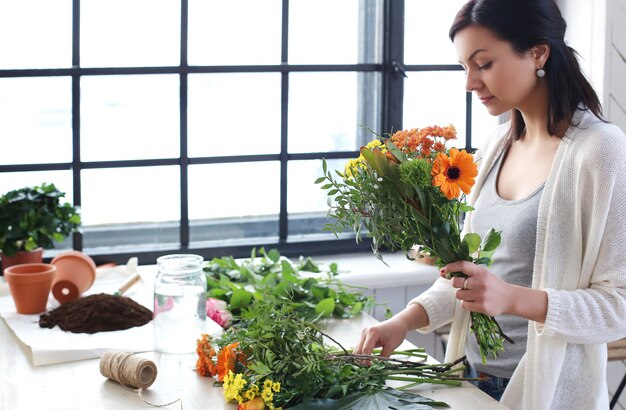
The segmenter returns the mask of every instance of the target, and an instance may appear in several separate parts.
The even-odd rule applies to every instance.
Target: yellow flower
[[[236,400],[240,403],[243,402],[243,398],[241,395],[241,393],[247,383],[242,374],[233,375],[233,371],[229,371],[224,377],[224,382],[223,387],[224,389],[223,394],[226,401]]]
[[[254,384],[250,385],[249,390],[253,391],[255,395],[258,395],[259,391],[259,387],[258,385],[253,383]]]
[[[274,382],[272,386],[273,393],[274,392],[279,392],[280,390],[281,385],[280,382]]]
[[[380,149],[382,153],[386,153],[387,152],[387,148],[384,143],[380,140],[376,139],[371,141],[365,146],[370,150],[372,150],[376,148]]]
[[[248,400],[251,400],[255,398],[256,396],[255,392],[253,390],[249,389],[248,389],[245,394],[245,398]]]
[[[264,389],[271,389],[273,384],[273,381],[269,379],[266,379],[263,386]]]
[[[271,390],[272,389],[267,388],[265,389],[264,389],[261,395],[261,396],[266,403],[269,402],[271,402],[273,399],[273,394]]]

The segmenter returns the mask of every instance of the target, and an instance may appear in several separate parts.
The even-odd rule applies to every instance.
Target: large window
[[[475,144],[495,122],[480,110],[474,110],[471,96],[464,92],[464,76],[445,33],[461,1],[435,3],[418,0],[145,0],[96,2],[91,0],[24,0],[0,3],[0,86],[0,192],[44,182],[54,182],[83,213],[83,231],[56,248],[84,249],[98,261],[125,262],[129,256],[140,256],[140,263],[151,263],[163,253],[192,252],[208,257],[225,255],[246,256],[252,247],[277,247],[283,254],[294,256],[370,249],[368,243],[357,245],[350,234],[338,239],[322,231],[327,209],[325,194],[313,181],[321,174],[321,158],[326,158],[331,166],[341,168],[371,136],[362,125],[381,133],[397,128],[453,123],[459,131],[461,147]]]

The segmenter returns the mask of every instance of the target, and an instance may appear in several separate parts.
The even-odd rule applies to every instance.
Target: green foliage
[[[309,400],[291,408],[293,410],[352,410],[357,409],[380,410],[400,409],[407,410],[426,410],[436,408],[449,408],[450,406],[443,402],[404,392],[393,389],[385,389],[380,391],[370,392],[360,392],[354,393],[340,399],[319,399]]]
[[[60,203],[65,194],[59,191],[54,184],[44,183],[40,186],[28,187],[10,191],[0,197],[0,248],[5,255],[10,256],[20,251],[30,251],[40,247],[47,249],[54,248],[54,242],[59,242],[80,228],[81,220],[78,210],[69,203]]]
[[[423,359],[423,349],[414,349],[393,353],[397,355],[404,355],[402,359],[382,359],[377,356],[353,355],[342,346],[330,347],[325,335],[313,323],[302,320],[291,304],[281,306],[257,300],[241,311],[245,327],[230,329],[216,341],[221,346],[238,341],[240,350],[247,356],[245,367],[239,370],[250,383],[262,384],[263,380],[268,378],[281,384],[280,392],[274,394],[274,405],[288,407],[309,399],[339,399],[352,393],[361,392],[371,395],[382,392],[387,380],[405,380],[413,385],[417,383],[437,383],[460,385],[460,378],[454,374],[463,369],[458,363],[444,364],[427,364],[422,361],[409,360],[411,356]],[[409,398],[398,392],[395,399],[388,398],[397,404]],[[363,360],[369,360],[371,364],[365,364]]]
[[[373,298],[362,294],[341,283],[337,278],[337,264],[331,264],[325,273],[309,257],[296,263],[280,255],[274,248],[268,252],[261,248],[258,256],[253,249],[250,259],[238,261],[231,257],[214,258],[204,267],[208,286],[207,296],[226,301],[236,323],[239,319],[241,309],[251,304],[256,299],[270,301],[277,305],[289,304],[291,310],[305,320],[314,322],[323,318],[333,317],[338,318],[347,318],[371,309],[375,303]]]

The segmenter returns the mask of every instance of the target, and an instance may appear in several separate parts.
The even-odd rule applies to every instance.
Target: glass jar
[[[203,257],[197,255],[189,254],[173,254],[157,258],[158,272],[155,280],[154,293],[154,307],[153,318],[155,350],[159,352],[181,354],[195,352],[196,341],[202,333],[206,333],[206,278],[202,268]]]

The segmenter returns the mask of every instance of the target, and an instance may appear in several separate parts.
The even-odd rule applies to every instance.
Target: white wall
[[[602,103],[606,118],[626,132],[626,0],[559,0],[558,3],[568,24],[566,35],[569,45],[578,51],[581,56],[580,62],[586,75],[596,90]],[[607,378],[610,396],[612,397],[620,382],[626,373],[626,363],[622,361],[613,361],[608,363]],[[623,392],[615,409],[626,410],[626,392]]]
[[[598,93],[604,109],[605,116],[612,122],[626,130],[626,0],[559,0],[558,3],[568,24],[566,35],[569,45],[579,52],[581,65],[588,78]]]

